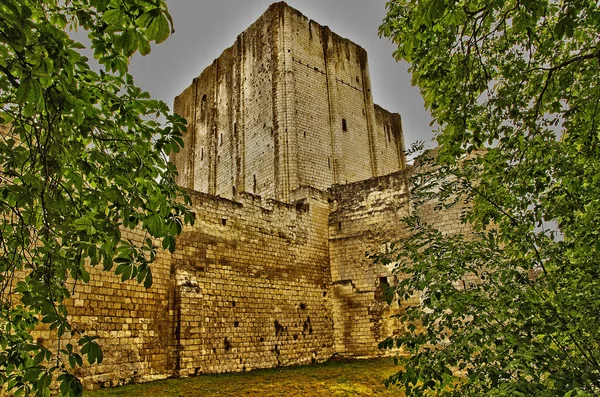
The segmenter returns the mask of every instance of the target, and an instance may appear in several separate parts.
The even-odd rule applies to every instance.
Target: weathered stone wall
[[[229,48],[194,80],[191,86],[175,99],[175,110],[188,120],[188,132],[185,137],[185,149],[172,157],[180,173],[178,183],[195,190],[227,198],[235,198],[238,192],[249,192],[266,197],[276,198],[276,185],[281,160],[278,155],[281,134],[278,116],[280,112],[277,91],[281,89],[282,80],[277,76],[280,72],[278,49],[280,13],[279,7],[272,7],[239,37],[234,45]]]
[[[323,190],[336,183],[349,183],[401,170],[405,165],[400,117],[389,113],[373,104],[366,51],[354,43],[337,35],[283,3],[275,3],[248,29],[237,37],[236,43],[215,60],[175,101],[175,110],[188,120],[189,133],[185,137],[186,149],[172,157],[180,172],[178,183],[192,189],[229,198],[236,198],[239,192],[248,192],[290,203],[290,192],[302,186],[310,186]]]
[[[329,270],[328,225],[329,203],[325,194],[308,187],[294,192],[295,204],[287,204],[247,194],[240,194],[240,203],[200,193],[191,192],[197,219],[195,227],[187,227],[177,241],[178,250],[172,255],[162,250],[153,266],[154,285],[148,290],[132,281],[121,283],[119,277],[92,268],[90,285],[79,286],[68,304],[71,321],[74,327],[98,336],[106,354],[100,366],[86,367],[79,373],[88,387],[148,381],[173,376],[185,376],[201,373],[231,372],[324,361],[333,355],[333,323],[327,293],[332,278]],[[36,334],[38,340],[48,346],[56,346],[53,332],[41,329]],[[142,242],[145,236],[141,231],[127,231],[122,237]],[[63,339],[61,343],[76,343],[76,339]]]
[[[379,175],[385,175],[396,172],[397,170],[406,168],[406,160],[404,155],[405,147],[401,117],[398,113],[391,113],[375,104],[375,150],[378,159]]]
[[[389,317],[402,311],[402,306],[395,302],[389,306],[383,300],[384,288],[397,284],[399,275],[393,274],[393,265],[385,266],[374,263],[365,253],[377,253],[388,249],[388,243],[396,241],[406,236],[407,231],[401,219],[409,214],[410,209],[410,173],[418,172],[411,166],[404,171],[347,185],[336,185],[331,188],[332,212],[329,217],[330,241],[330,259],[332,278],[330,289],[334,323],[335,350],[338,354],[352,356],[374,356],[391,352],[378,350],[378,343],[390,336],[405,332],[405,325]],[[447,234],[467,233],[471,230],[469,225],[461,223],[461,216],[466,204],[461,203],[449,209],[438,210],[433,199],[419,207],[420,219]],[[415,294],[407,303],[419,304],[420,296]],[[476,282],[476,278],[468,278],[467,282]]]
[[[333,208],[329,218],[330,240],[330,257],[332,280],[330,290],[333,306],[335,349],[340,355],[357,356],[373,356],[385,353],[378,350],[378,343],[389,336],[402,330],[401,324],[389,318],[398,311],[397,303],[389,307],[383,299],[383,289],[385,284],[394,285],[393,268],[375,264],[364,253],[378,253],[386,243],[402,237],[405,233],[401,220],[409,211],[408,181],[406,171],[347,185],[336,185],[331,189]]]
[[[78,370],[77,375],[81,377],[86,387],[101,386],[106,387],[133,382],[142,382],[165,378],[172,375],[174,348],[172,320],[173,301],[172,297],[173,287],[170,255],[162,251],[152,266],[153,276],[153,286],[149,290],[134,281],[121,282],[120,277],[108,272],[101,271],[99,267],[90,269],[90,283],[86,285],[77,284],[74,295],[66,302],[69,313],[69,318],[74,330],[98,337],[104,353],[104,359],[101,365],[89,366],[86,361],[84,368]],[[56,330],[50,331],[45,325],[34,332],[36,340],[52,350],[60,344],[56,339]],[[122,231],[122,238],[136,242],[144,241],[147,236],[140,230]],[[76,346],[80,335],[71,336],[67,333],[60,342],[62,349],[68,342]]]
[[[383,301],[383,287],[397,283],[392,268],[374,264],[364,253],[385,250],[386,243],[405,236],[400,220],[409,212],[408,177],[409,170],[347,185],[334,185],[328,193],[307,187],[290,192],[293,205],[239,192],[237,202],[198,192],[190,192],[198,221],[193,227],[187,227],[179,238],[177,251],[173,254],[162,251],[153,267],[154,285],[149,291],[133,282],[121,283],[116,276],[93,270],[91,285],[79,286],[69,305],[73,326],[99,336],[106,358],[101,366],[87,367],[79,373],[88,387],[145,381],[173,376],[240,371],[323,361],[335,354],[368,357],[390,353],[378,350],[378,343],[386,337],[404,331],[404,325],[389,317],[403,309],[396,304],[389,306]],[[448,233],[461,232],[460,207],[439,213],[429,203],[421,208],[424,218]],[[45,344],[53,344],[52,332],[41,330],[36,337]],[[138,231],[124,233],[125,238],[140,242],[145,236]]]
[[[117,384],[201,373],[219,373],[323,361],[335,353],[351,356],[373,356],[381,354],[376,345],[386,337],[403,331],[403,326],[389,317],[403,308],[383,302],[383,288],[396,282],[391,269],[373,263],[364,253],[385,249],[385,243],[404,236],[401,220],[409,211],[409,192],[401,118],[373,104],[366,52],[360,46],[340,37],[281,2],[276,3],[247,30],[175,100],[175,110],[189,121],[184,150],[172,157],[179,170],[178,183],[190,188],[197,219],[195,227],[187,227],[179,238],[176,253],[161,252],[153,267],[154,285],[149,291],[133,282],[121,283],[118,277],[93,270],[91,284],[79,287],[69,304],[72,324],[99,336],[106,355],[102,365],[83,369],[80,374],[88,386]],[[441,214],[424,205],[424,217],[449,233],[460,231],[460,208]],[[47,344],[56,343],[49,331],[39,330],[39,340]],[[140,231],[127,231],[123,237],[141,242],[145,236]]]
[[[328,81],[324,52],[325,46],[322,28],[317,24],[291,9],[287,9],[284,35],[286,75],[286,96],[288,128],[290,131],[291,147],[296,148],[290,155],[291,165],[289,173],[290,186],[311,186],[321,189],[325,189],[334,183],[332,143],[330,133],[330,115]]]
[[[177,307],[174,322],[179,345],[175,368],[180,376],[203,372],[227,372],[324,361],[333,354],[332,319],[327,304],[326,292],[330,281],[327,235],[327,216],[330,207],[322,193],[306,190],[305,199],[294,205],[271,201],[262,203],[258,197],[242,194],[238,203],[193,193],[194,206],[199,209],[196,225],[182,234],[177,242],[183,247],[173,255],[176,283]]]

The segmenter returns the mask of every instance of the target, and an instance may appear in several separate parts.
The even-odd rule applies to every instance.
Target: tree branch
[[[9,70],[1,65],[0,66],[0,72],[4,73],[9,81],[13,87],[18,88],[20,84],[19,83]]]

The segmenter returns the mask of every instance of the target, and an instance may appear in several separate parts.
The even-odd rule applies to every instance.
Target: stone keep
[[[239,35],[234,45],[223,52],[175,101],[175,111],[189,120],[184,150],[171,158],[180,170],[179,184],[194,190],[231,199],[236,199],[241,191],[290,203],[290,193],[300,187],[307,186],[325,190],[335,184],[346,184],[396,172],[405,168],[404,146],[400,115],[390,113],[373,103],[366,51],[356,44],[335,34],[328,28],[308,19],[284,3],[275,3],[248,29]]]
[[[175,100],[175,110],[189,120],[184,149],[172,158],[179,170],[179,183],[189,188],[197,221],[178,237],[176,252],[160,251],[152,266],[154,283],[148,291],[132,280],[122,284],[117,276],[92,267],[90,284],[79,286],[67,303],[72,326],[98,336],[105,353],[103,364],[78,370],[87,388],[206,373],[221,373],[325,361],[332,356],[372,357],[389,353],[378,350],[378,343],[386,337],[403,332],[404,326],[389,317],[402,309],[397,303],[389,307],[382,299],[383,288],[396,282],[391,268],[373,264],[364,252],[376,252],[405,234],[400,220],[409,213],[408,177],[412,168],[406,167],[400,117],[372,104],[366,53],[362,48],[301,15],[284,3],[274,4]],[[424,206],[421,210],[426,221],[449,233],[460,232],[460,208],[438,213]],[[37,341],[52,348],[59,345],[54,332],[41,327],[36,333]],[[140,242],[145,238],[142,230],[124,230],[122,238]],[[60,344],[77,343],[76,336],[63,338]]]

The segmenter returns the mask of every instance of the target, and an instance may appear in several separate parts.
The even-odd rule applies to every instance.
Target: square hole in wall
[[[379,283],[383,290],[384,286],[385,288],[389,287],[388,277],[380,277],[379,279]]]
[[[382,297],[386,297],[388,293],[390,286],[388,279],[388,277],[379,277],[380,296]]]
[[[348,130],[347,123],[346,119],[342,119],[342,129],[345,133]]]

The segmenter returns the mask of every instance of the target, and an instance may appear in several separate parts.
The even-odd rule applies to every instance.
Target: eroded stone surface
[[[392,114],[373,103],[366,51],[356,44],[333,33],[330,29],[310,20],[284,3],[275,3],[248,29],[238,36],[235,44],[223,52],[175,101],[175,110],[189,120],[189,132],[185,138],[185,150],[172,157],[180,172],[179,184],[195,190],[228,198],[236,198],[238,192],[248,192],[289,203],[291,192],[302,186],[310,186],[324,190],[335,184],[350,183],[402,170],[405,166],[404,147],[400,115]]]
[[[330,31],[283,3],[275,3],[175,100],[175,109],[189,121],[184,150],[172,157],[180,172],[178,183],[189,188],[198,221],[180,235],[174,255],[162,250],[153,266],[154,284],[148,291],[134,282],[121,283],[118,277],[92,268],[90,285],[79,286],[69,303],[70,319],[76,327],[98,335],[106,356],[102,364],[79,371],[87,387],[107,386],[202,373],[221,373],[323,361],[334,355],[371,357],[383,354],[376,346],[384,338],[404,331],[403,325],[389,318],[402,308],[382,302],[382,286],[396,282],[390,270],[365,258],[365,251],[378,252],[389,241],[405,235],[399,220],[409,212],[409,190],[400,116],[373,105],[366,54],[362,48]],[[449,233],[460,229],[459,212],[436,213],[425,211],[430,223],[439,224]],[[41,329],[35,337],[46,345],[56,345],[51,332]],[[146,235],[140,231],[124,231],[123,238],[141,242]]]

